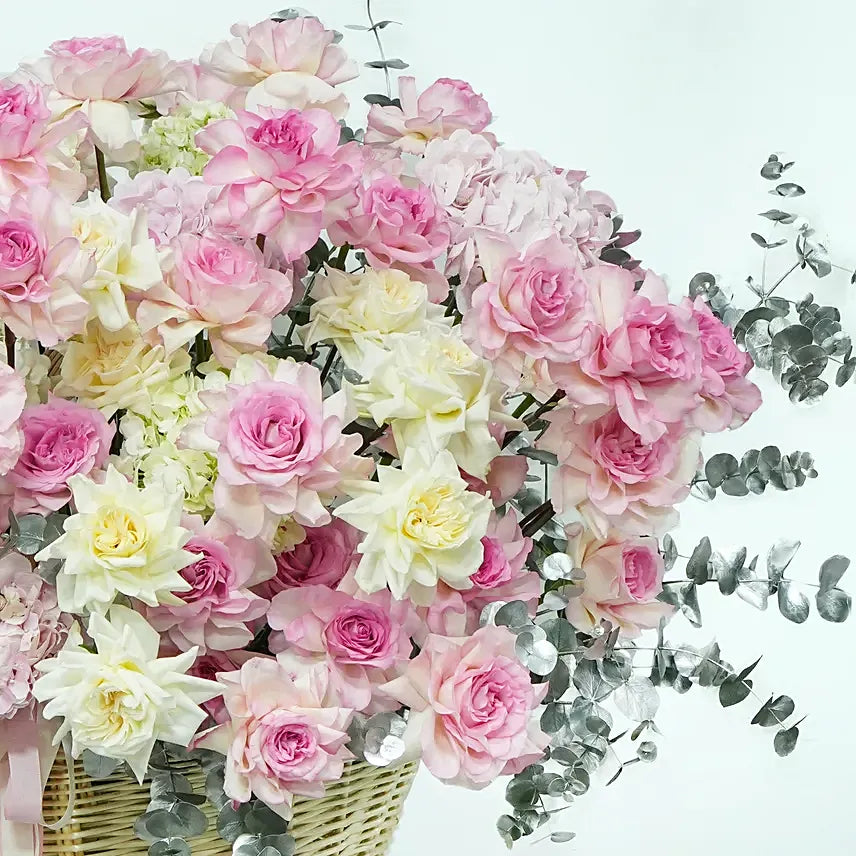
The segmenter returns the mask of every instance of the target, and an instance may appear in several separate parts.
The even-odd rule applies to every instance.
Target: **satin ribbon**
[[[12,719],[0,721],[0,855],[5,856],[40,856],[42,849],[42,826],[57,830],[70,821],[74,807],[75,789],[74,765],[71,760],[70,741],[63,741],[69,780],[69,802],[63,817],[55,824],[45,824],[42,815],[42,798],[45,785],[59,747],[53,745],[54,728],[35,712],[22,711]]]

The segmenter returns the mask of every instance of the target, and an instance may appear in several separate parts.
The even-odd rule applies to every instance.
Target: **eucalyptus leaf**
[[[576,833],[567,831],[560,832],[552,832],[550,835],[550,841],[553,843],[565,843],[569,842],[576,837]]]
[[[573,675],[573,683],[577,690],[584,699],[591,701],[599,701],[606,694],[608,695],[610,687],[605,682],[595,661],[591,660],[583,660],[577,666]]]
[[[637,748],[637,756],[642,762],[650,763],[655,761],[658,753],[657,747],[652,741],[643,741]]]
[[[665,570],[670,571],[674,565],[678,557],[678,553],[676,545],[672,537],[668,534],[663,537],[662,548]]]
[[[659,708],[660,700],[656,689],[650,679],[646,677],[635,676],[614,691],[612,697],[617,708],[630,719],[636,722],[640,722],[654,718]]]
[[[719,699],[722,706],[727,707],[740,703],[748,697],[751,691],[753,684],[751,680],[744,679],[740,680],[736,678],[730,678],[719,686]]]
[[[751,724],[766,727],[770,727],[776,725],[780,725],[789,717],[793,714],[795,707],[793,700],[789,697],[785,695],[781,695],[775,698],[772,697],[765,703],[752,720]]]
[[[150,846],[148,852],[148,856],[191,856],[191,850],[187,841],[179,837],[173,837],[154,841]]]
[[[836,623],[842,623],[849,617],[852,605],[851,596],[839,588],[830,588],[818,591],[816,597],[816,604],[819,614],[824,620]]]
[[[494,617],[494,621],[497,626],[506,626],[510,628],[518,628],[527,626],[532,624],[527,604],[522,601],[510,601],[502,606],[496,613]]]
[[[783,729],[777,732],[774,739],[774,747],[777,754],[783,758],[791,754],[796,746],[799,735],[799,730],[797,725],[787,729]]]
[[[108,778],[113,775],[123,762],[115,759],[98,755],[89,750],[84,750],[82,754],[82,762],[86,775],[95,780]]]
[[[520,660],[532,673],[543,676],[549,675],[557,665],[558,654],[555,646],[546,639],[536,639],[534,633],[529,630],[523,630],[517,637],[515,646],[516,654]]]
[[[567,725],[568,720],[564,705],[552,702],[545,705],[540,720],[540,727],[545,733],[552,734],[560,731]]]
[[[572,561],[566,553],[561,553],[557,552],[546,557],[542,563],[541,574],[545,579],[550,580],[570,579],[574,566]]]
[[[701,584],[706,583],[709,578],[709,562],[711,558],[711,544],[709,539],[706,535],[699,542],[694,549],[687,563],[686,572],[687,577],[696,583]]]
[[[801,196],[805,194],[805,189],[800,185],[790,182],[786,182],[778,185],[776,187],[771,193],[775,194],[782,197],[791,198]]]
[[[558,459],[555,453],[529,446],[519,449],[518,454],[533,460],[552,466],[558,466]]]
[[[836,587],[844,574],[850,565],[850,559],[842,555],[834,555],[825,560],[821,567],[819,575],[820,591],[822,592]]]
[[[791,580],[782,580],[779,584],[777,595],[778,606],[782,615],[789,620],[798,624],[804,623],[809,616],[810,608],[808,599]]]
[[[799,548],[801,544],[801,541],[782,538],[775,542],[768,553],[767,562],[768,579],[772,582],[778,584]]]

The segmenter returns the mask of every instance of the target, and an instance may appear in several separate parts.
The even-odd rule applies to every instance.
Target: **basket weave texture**
[[[405,801],[419,763],[411,763],[392,769],[382,769],[363,763],[347,764],[343,779],[327,787],[327,795],[320,799],[296,798],[289,832],[296,840],[296,856],[386,856]],[[149,845],[135,836],[133,826],[138,817],[145,812],[150,798],[148,784],[141,786],[124,775],[96,781],[87,778],[79,760],[76,764],[76,798],[71,822],[58,831],[44,829],[43,856],[146,856]],[[51,771],[44,794],[43,809],[46,822],[55,822],[64,812],[68,802],[68,775],[62,753]],[[210,822],[205,834],[189,840],[194,856],[231,856],[231,847],[217,834],[215,808],[206,802],[202,807]],[[187,777],[197,793],[205,793],[205,777],[200,767],[192,762],[174,762],[173,769]]]

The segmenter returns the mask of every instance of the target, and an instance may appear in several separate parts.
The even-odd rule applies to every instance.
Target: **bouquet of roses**
[[[509,842],[549,821],[551,801],[569,802],[587,790],[591,772],[618,759],[615,717],[633,720],[633,760],[653,760],[657,687],[716,686],[724,705],[747,698],[753,684],[721,659],[718,647],[670,646],[662,628],[678,609],[699,624],[697,587],[710,580],[763,606],[773,594],[788,618],[806,620],[809,600],[783,575],[797,544],[775,544],[763,576],[743,553],[716,553],[707,538],[691,553],[683,580],[663,580],[678,558],[669,531],[690,491],[736,495],[797,486],[816,474],[809,455],[768,448],[700,461],[700,437],[740,426],[762,403],[748,375],[754,359],[786,383],[794,400],[818,397],[821,371],[836,358],[848,380],[856,364],[837,318],[809,299],[796,307],[759,290],[759,306],[744,316],[709,274],[694,278],[690,296],[671,300],[664,281],[626,251],[640,233],[624,230],[612,199],[585,186],[585,175],[498,143],[487,102],[462,80],[441,79],[421,91],[411,76],[398,79],[398,96],[371,94],[365,130],[348,127],[342,84],[358,75],[337,34],[309,16],[286,11],[182,63],[111,37],[62,40],[0,84],[0,308],[9,360],[0,372],[0,727],[10,759],[23,725],[104,774],[125,763],[140,782],[165,753],[190,752],[216,770],[228,810],[259,802],[287,821],[295,795],[319,797],[355,758],[380,766],[418,758],[440,780],[478,789],[506,775],[513,812],[500,818],[499,829]],[[847,560],[834,556],[822,570],[817,609],[830,621],[846,618],[851,600],[837,585]],[[777,727],[776,748],[786,755],[796,742],[792,700],[782,695],[763,704],[755,721]],[[823,250],[803,227],[796,238],[804,266],[823,276]],[[773,157],[764,177],[778,179],[789,165]],[[389,72],[405,63],[384,58],[368,65]],[[633,642],[643,631],[657,631],[646,649]],[[638,672],[646,650],[650,677]],[[369,23],[372,36],[392,22]],[[797,219],[778,210],[777,225]]]

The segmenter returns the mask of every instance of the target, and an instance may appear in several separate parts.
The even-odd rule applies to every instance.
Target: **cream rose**
[[[46,702],[43,713],[46,719],[64,718],[54,739],[56,744],[69,732],[72,739],[72,755],[77,759],[86,748],[99,755],[127,762],[142,784],[155,740],[162,740],[187,746],[207,714],[198,705],[222,693],[218,683],[184,674],[196,658],[196,647],[175,657],[158,659],[159,635],[139,614],[125,607],[113,606],[108,617],[96,613],[90,618],[88,632],[97,649],[94,653],[83,647],[79,631],[73,630],[65,646],[55,658],[43,660],[37,667],[43,674],[34,684],[33,693],[39,701]]]
[[[447,450],[429,458],[413,448],[404,451],[401,469],[378,466],[378,482],[353,483],[354,499],[337,508],[334,514],[367,534],[357,549],[362,556],[356,571],[355,581],[364,592],[373,593],[388,586],[397,600],[407,597],[419,605],[430,605],[439,580],[456,589],[466,589],[472,586],[470,576],[478,570],[483,558],[481,538],[485,535],[492,504],[487,497],[468,491],[452,455]]]
[[[169,494],[157,485],[140,489],[131,484],[115,467],[110,466],[101,485],[82,475],[72,476],[68,482],[77,512],[65,520],[65,533],[37,554],[37,560],[62,559],[65,563],[56,580],[58,603],[65,612],[105,611],[118,593],[135,598],[150,606],[180,603],[171,592],[189,590],[190,586],[178,572],[194,561],[195,555],[182,549],[191,534],[179,524],[182,508],[182,495],[179,490]]]

